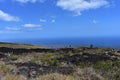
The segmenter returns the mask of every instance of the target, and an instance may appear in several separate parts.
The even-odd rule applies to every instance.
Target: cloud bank
[[[20,19],[18,17],[10,15],[11,14],[6,13],[1,10],[0,11],[0,20],[7,21],[20,21]]]
[[[96,9],[110,4],[109,3],[107,0],[58,0],[56,5],[60,7],[65,10],[73,12],[77,15],[81,15],[81,12],[87,10],[92,9]]]

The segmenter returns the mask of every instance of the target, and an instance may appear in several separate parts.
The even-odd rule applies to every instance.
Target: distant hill
[[[12,43],[4,42],[0,42],[0,47],[4,47],[13,48],[19,48],[32,49],[39,48],[43,48],[43,47],[31,45],[26,44],[22,44]]]

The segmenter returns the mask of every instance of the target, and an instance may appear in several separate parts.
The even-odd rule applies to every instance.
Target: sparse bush
[[[120,61],[116,61],[112,64],[114,64],[114,66],[120,68]]]
[[[114,77],[115,80],[120,80],[120,73],[116,75]]]
[[[51,53],[47,53],[49,54],[46,54],[42,57],[40,57],[34,58],[29,61],[31,63],[39,63],[39,62],[43,65],[56,66],[57,66],[58,62],[58,61],[55,55]]]
[[[80,62],[79,65],[80,68],[84,68],[88,66],[84,63]]]
[[[39,61],[41,61],[41,59],[39,58],[34,58],[29,61],[31,63],[35,63]]]
[[[17,60],[19,57],[19,55],[15,55],[13,54],[8,57],[12,60]]]
[[[78,68],[74,74],[73,72],[74,80],[105,80],[101,75],[95,72],[94,68],[90,67],[87,67],[82,69]]]
[[[0,68],[0,74],[4,74],[8,73],[11,69],[8,65],[1,65]]]
[[[90,46],[91,50],[94,46],[92,43]]]
[[[94,66],[95,69],[103,70],[107,70],[107,71],[112,69],[113,68],[112,63],[111,61],[105,61],[103,62],[102,60],[101,62],[97,62]]]
[[[58,60],[57,60],[55,55],[51,53],[46,54],[44,57],[41,58],[41,62],[44,64],[52,66],[57,66],[58,62]]]

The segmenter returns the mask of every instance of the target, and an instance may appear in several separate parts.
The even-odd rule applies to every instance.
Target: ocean
[[[113,48],[120,49],[120,38],[45,38],[43,39],[14,39],[6,40],[6,42],[9,42],[23,44],[27,44],[41,46],[51,48],[67,47],[71,46],[72,47],[88,46],[92,45],[91,44],[95,46],[96,47],[102,47]]]

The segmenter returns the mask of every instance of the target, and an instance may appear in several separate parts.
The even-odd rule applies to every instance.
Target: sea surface
[[[41,46],[51,48],[68,47],[71,46],[73,47],[86,46],[90,46],[92,44],[96,47],[102,47],[113,48],[120,49],[120,38],[46,38],[44,39],[16,39],[6,40],[6,42],[9,42],[23,44],[27,44]]]

